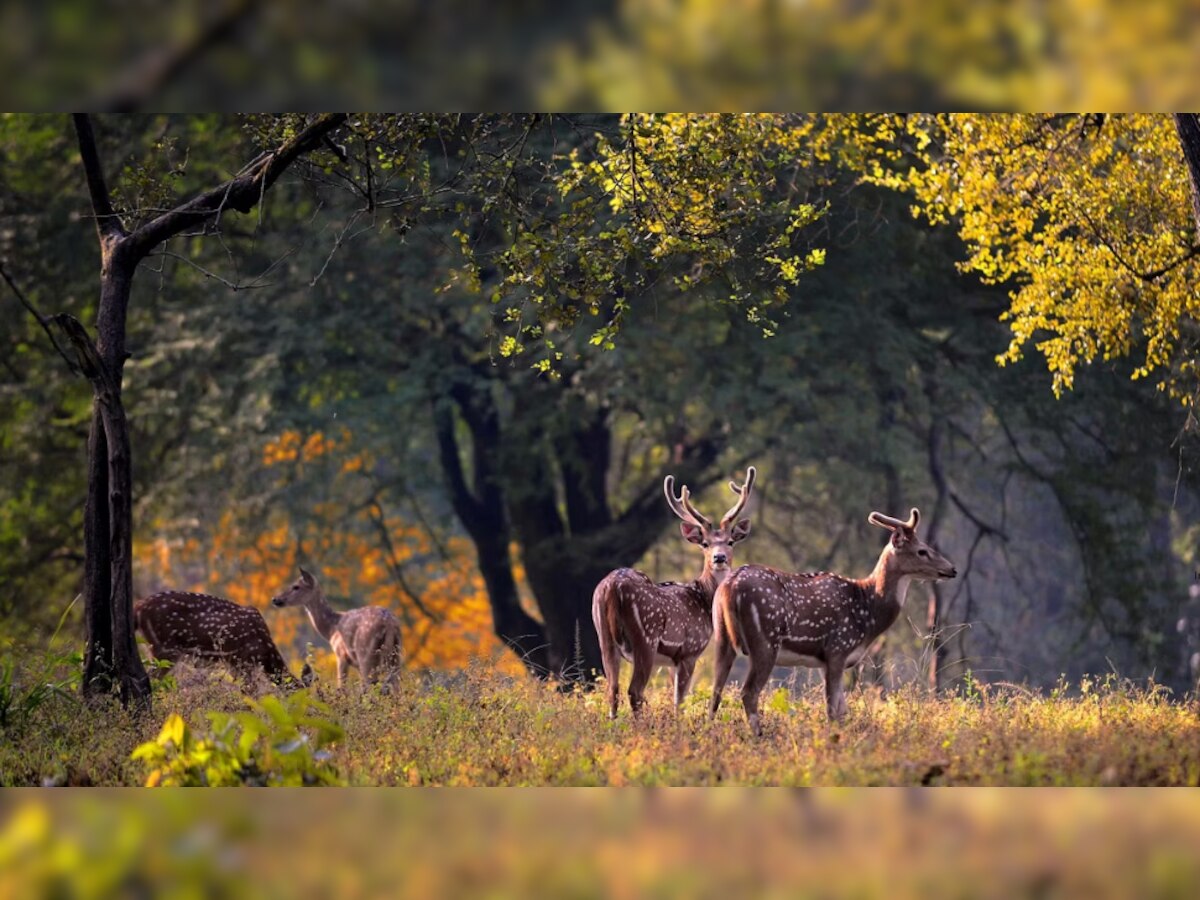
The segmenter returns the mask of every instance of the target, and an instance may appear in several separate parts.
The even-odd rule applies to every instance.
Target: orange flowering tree
[[[336,433],[287,431],[263,445],[263,470],[282,486],[288,481],[314,474],[333,475],[328,496],[340,499],[321,498],[297,516],[281,507],[265,521],[241,514],[235,505],[221,512],[204,537],[174,537],[159,533],[138,542],[135,551],[142,594],[166,587],[212,593],[263,610],[277,643],[286,656],[303,655],[306,643],[314,641],[317,664],[332,676],[332,657],[303,615],[270,609],[270,599],[294,578],[298,565],[315,568],[335,609],[374,604],[393,610],[402,623],[406,665],[415,668],[459,668],[478,658],[492,660],[501,670],[517,674],[523,668],[492,633],[490,605],[468,541],[456,535],[434,535],[421,525],[384,510],[380,503],[354,503],[359,494],[353,483],[372,463],[367,452],[354,449],[350,431],[343,429]]]

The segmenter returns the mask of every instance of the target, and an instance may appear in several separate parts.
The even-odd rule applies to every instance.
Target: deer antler
[[[674,494],[674,476],[668,474],[664,481],[664,490],[668,504],[673,512],[682,520],[711,531],[712,522],[698,512],[690,502],[690,494],[686,485],[681,485],[680,494],[677,498]]]
[[[749,466],[745,482],[740,487],[732,479],[729,483],[730,489],[740,497],[735,505],[724,515],[721,521],[721,527],[724,528],[734,521],[744,508],[752,491],[756,476],[756,470],[754,466]]]
[[[875,525],[892,530],[901,529],[905,529],[910,531],[914,530],[919,522],[920,514],[918,509],[914,507],[911,511],[908,521],[903,521],[883,514],[878,512],[871,512],[868,517],[868,522]]]

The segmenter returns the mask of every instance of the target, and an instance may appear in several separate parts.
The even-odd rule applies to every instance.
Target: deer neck
[[[710,606],[714,595],[717,589],[730,574],[731,568],[717,570],[706,564],[700,575],[694,583]]]
[[[306,600],[304,605],[313,626],[324,639],[329,640],[336,629],[341,618],[341,614],[333,610],[329,605],[322,592],[318,591],[312,595]]]
[[[867,591],[873,615],[874,625],[873,630],[878,634],[886,630],[895,622],[904,603],[911,577],[900,573],[896,564],[893,550],[889,544],[882,552],[873,572],[859,584]]]

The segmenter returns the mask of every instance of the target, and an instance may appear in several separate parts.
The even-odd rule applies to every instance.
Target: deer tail
[[[718,587],[714,600],[714,607],[717,611],[718,622],[714,622],[715,628],[722,630],[725,637],[735,649],[745,655],[747,645],[740,632],[739,619],[736,607],[738,596],[734,591],[732,579],[728,579]]]
[[[594,625],[597,633],[606,679],[613,684],[619,676],[620,657],[616,642],[620,626],[619,619],[619,597],[615,586],[606,577],[597,587],[594,593],[592,611]]]

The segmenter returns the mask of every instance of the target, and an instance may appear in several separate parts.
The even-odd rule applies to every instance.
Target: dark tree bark
[[[495,454],[499,449],[499,418],[494,406],[486,395],[487,385],[458,384],[450,395],[461,412],[471,434],[473,490],[463,471],[453,408],[447,400],[435,401],[433,413],[441,465],[455,512],[475,546],[479,568],[487,589],[493,616],[493,631],[536,677],[545,678],[551,674],[552,666],[544,628],[521,607],[512,567],[511,534],[505,513]]]
[[[492,376],[460,360],[448,363],[441,377],[451,379],[451,388],[434,400],[433,412],[441,465],[455,513],[473,542],[489,594],[495,633],[540,677],[552,676],[566,684],[590,683],[602,669],[598,640],[591,618],[592,591],[611,569],[636,563],[672,521],[662,496],[662,480],[669,471],[698,490],[714,479],[713,468],[723,445],[708,438],[680,445],[670,466],[647,484],[619,517],[613,515],[606,487],[612,441],[605,410],[591,409],[555,385],[526,386],[507,425],[502,425]],[[545,625],[530,617],[519,605],[509,549],[514,539],[520,546],[525,572]],[[465,454],[456,437],[457,411],[471,436],[471,446]],[[547,423],[569,417],[571,425],[552,437],[542,434]],[[471,485],[463,469],[464,457],[471,459]]]
[[[931,381],[927,385],[926,393],[930,401],[932,416],[928,432],[928,469],[936,489],[935,505],[927,518],[928,525],[925,538],[929,544],[936,546],[946,506],[949,490],[942,459],[944,429],[937,405],[938,392],[935,384]],[[944,624],[944,611],[943,588],[937,581],[928,586],[927,629],[932,644],[927,676],[930,689],[936,692],[944,683],[944,665],[948,642],[941,634]]]
[[[525,435],[537,432],[536,424],[566,415],[573,424],[562,438],[510,449],[524,460],[521,483],[507,493],[507,506],[522,553],[526,573],[542,613],[557,675],[566,683],[590,683],[602,669],[599,645],[591,615],[592,593],[597,583],[614,568],[634,565],[673,521],[662,497],[662,480],[668,471],[657,474],[622,515],[614,519],[606,487],[612,439],[604,409],[593,409],[547,385],[541,398],[524,397],[516,415],[535,415],[535,422],[517,422],[516,432]],[[682,445],[670,469],[678,479],[698,489],[713,478],[709,474],[722,446],[708,439]],[[558,501],[560,477],[565,509],[560,511]],[[538,409],[538,400],[551,406]]]
[[[95,607],[88,614],[88,652],[85,656],[85,692],[110,691],[115,679],[123,704],[148,699],[150,686],[135,644],[132,613],[132,573],[131,569],[132,495],[129,433],[123,405],[110,370],[81,324],[73,317],[63,314],[54,319],[76,350],[81,370],[92,384],[95,396],[92,441],[97,452],[89,457],[89,473],[105,490],[89,497],[84,523],[92,542],[107,537],[109,567],[90,566],[86,574],[100,583],[106,582],[111,603],[108,616],[101,616]],[[92,651],[101,646],[109,651],[103,655]],[[91,472],[92,465],[103,468],[103,472]],[[101,505],[107,492],[107,507]]]
[[[75,349],[85,376],[92,382],[95,400],[88,450],[88,493],[85,505],[85,617],[87,633],[82,690],[87,697],[109,692],[115,684],[125,705],[149,703],[150,685],[136,649],[132,615],[132,469],[129,436],[121,395],[126,349],[126,319],[133,280],[138,264],[162,242],[190,228],[206,225],[227,210],[250,212],[284,170],[343,122],[345,115],[320,116],[273,152],[262,154],[238,176],[149,221],[133,232],[128,232],[111,203],[89,116],[80,113],[73,117],[101,249],[100,296],[97,317],[97,340],[94,344],[81,324],[67,315],[54,318]]]
[[[1200,241],[1200,115],[1192,113],[1179,113],[1174,116],[1175,124],[1188,168],[1190,179],[1193,215],[1197,230],[1197,240]]]

